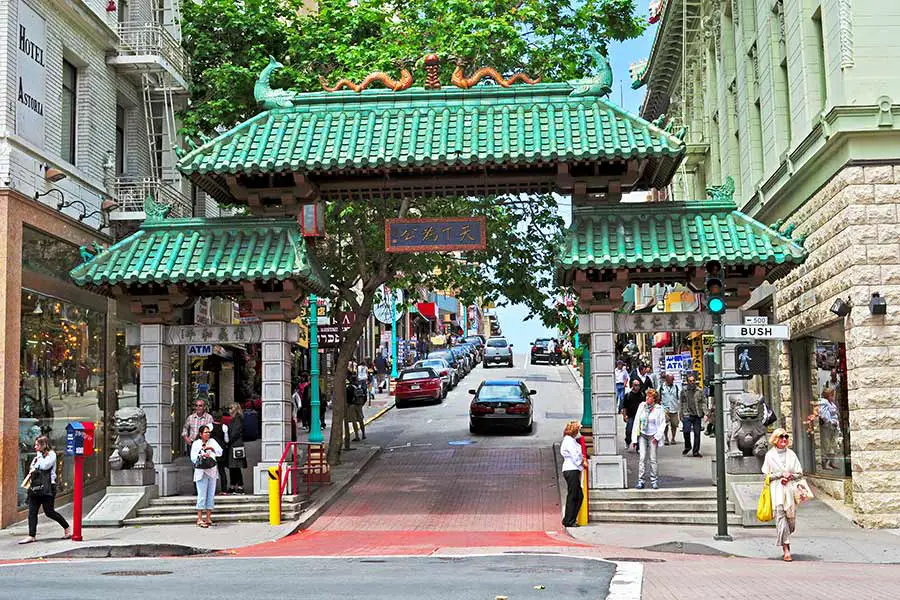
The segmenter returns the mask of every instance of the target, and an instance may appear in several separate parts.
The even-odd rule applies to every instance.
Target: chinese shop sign
[[[486,217],[464,217],[462,218],[428,218],[406,219],[387,219],[385,227],[386,251],[399,253],[408,252],[434,252],[464,250],[486,250]]]

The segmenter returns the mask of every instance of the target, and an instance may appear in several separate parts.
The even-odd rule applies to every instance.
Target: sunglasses
[[[787,434],[783,434],[779,436],[779,439],[785,439],[785,440],[789,439],[789,435]]]

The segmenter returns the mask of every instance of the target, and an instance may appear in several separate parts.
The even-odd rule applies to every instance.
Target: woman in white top
[[[790,535],[794,532],[796,524],[796,505],[794,494],[795,481],[802,477],[802,467],[796,454],[789,449],[790,441],[790,435],[782,428],[776,428],[769,438],[770,448],[765,457],[762,468],[762,472],[769,476],[772,504],[776,521],[777,543],[783,550],[783,559],[788,562],[792,561],[790,550]]]
[[[659,402],[658,392],[654,389],[648,389],[646,393],[646,401],[639,405],[634,422],[636,440],[635,444],[639,450],[639,461],[637,489],[643,489],[645,485],[645,464],[649,454],[650,470],[650,483],[652,489],[658,489],[658,466],[657,453],[658,445],[664,440],[666,419],[665,410]]]
[[[31,463],[28,476],[32,484],[28,494],[28,505],[29,509],[28,520],[29,536],[19,541],[20,544],[35,542],[39,508],[42,508],[46,516],[56,521],[64,530],[64,539],[71,538],[68,521],[54,509],[54,505],[56,492],[57,458],[51,447],[48,436],[40,436],[35,440],[34,447],[36,455]],[[39,478],[38,471],[42,472],[39,476],[45,480],[48,472],[51,489],[48,494],[43,490],[37,490],[35,483]]]
[[[220,445],[211,436],[211,428],[207,425],[202,425],[199,430],[198,438],[192,444],[190,454],[191,463],[195,466],[193,479],[197,492],[197,500],[196,507],[198,511],[197,520],[197,526],[205,528],[212,525],[211,514],[214,504],[214,499],[218,474],[216,459],[223,455],[223,451]],[[208,466],[203,465],[202,460],[212,458],[212,464]],[[204,510],[206,511],[206,519],[202,519]]]
[[[567,494],[564,517],[562,523],[566,527],[577,527],[577,516],[583,500],[583,494],[581,480],[581,475],[584,468],[582,446],[574,437],[580,432],[580,424],[576,421],[571,421],[565,426],[563,439],[559,450],[564,460],[562,470],[567,486]]]

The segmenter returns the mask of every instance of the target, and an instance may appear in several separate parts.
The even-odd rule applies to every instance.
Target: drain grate
[[[172,571],[156,570],[125,570],[121,571],[112,571],[103,573],[101,574],[107,576],[128,577],[158,576],[172,574]]]

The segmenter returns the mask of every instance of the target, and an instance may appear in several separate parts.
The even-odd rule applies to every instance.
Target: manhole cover
[[[667,561],[663,559],[651,558],[622,557],[606,557],[605,560],[616,562],[628,562],[651,563],[663,563]]]
[[[172,571],[156,570],[125,570],[121,571],[102,572],[102,575],[110,576],[129,577],[155,576],[172,574]]]
[[[469,439],[465,440],[450,441],[449,440],[448,445],[455,446],[463,446],[468,445],[475,444],[478,442],[477,441]]]

